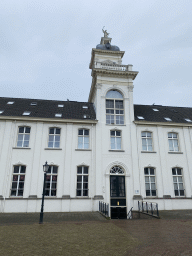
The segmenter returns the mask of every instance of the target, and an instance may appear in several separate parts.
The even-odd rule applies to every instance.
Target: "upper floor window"
[[[81,149],[89,149],[89,130],[85,129],[79,129],[78,132],[78,148]]]
[[[182,169],[180,168],[173,168],[172,171],[173,178],[174,190],[175,196],[184,196],[184,189],[183,182],[182,173]]]
[[[11,195],[12,196],[23,196],[24,187],[25,175],[26,170],[26,166],[22,165],[16,165],[18,166],[14,166],[12,182]]]
[[[117,124],[121,125],[124,124],[124,113],[123,98],[122,94],[115,90],[110,90],[106,95],[106,123],[109,124]]]
[[[168,133],[169,150],[170,151],[175,151],[175,152],[179,151],[178,142],[178,134],[176,133]]]
[[[45,184],[45,196],[56,196],[57,184],[57,179],[58,167],[56,166],[49,166],[49,168],[47,172]]]
[[[30,130],[30,127],[19,127],[18,138],[17,143],[17,147],[29,147]]]
[[[86,166],[78,166],[77,169],[77,185],[76,196],[88,196],[88,167]]]
[[[48,147],[51,148],[59,148],[60,146],[60,128],[50,128],[49,131],[49,138]]]
[[[142,141],[142,150],[145,151],[151,151],[153,150],[152,145],[152,133],[150,132],[143,132],[141,133]]]
[[[115,149],[120,150],[121,148],[121,131],[112,131],[110,132],[111,134],[111,149]]]
[[[155,172],[154,168],[144,168],[145,182],[146,197],[147,196],[156,196],[156,187],[155,176]]]

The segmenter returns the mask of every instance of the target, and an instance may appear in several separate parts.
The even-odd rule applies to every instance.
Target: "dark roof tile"
[[[172,121],[169,122],[179,123],[190,123],[185,120],[185,119],[189,119],[192,120],[192,108],[182,107],[163,106],[159,105],[134,105],[134,109],[135,121],[141,121],[160,122],[168,122],[163,118],[167,117],[171,119]],[[136,117],[138,116],[142,116],[145,118],[142,120]],[[152,109],[157,109],[160,111],[155,111]]]
[[[84,119],[85,121],[84,115],[87,115],[87,119],[95,120],[96,116],[94,108],[92,103],[86,102],[64,101],[46,100],[32,99],[10,98],[4,98],[0,97],[0,110],[4,110],[4,112],[0,115],[3,116],[22,116],[23,112],[25,111],[29,111],[31,112],[29,116],[27,117],[49,118],[55,118],[55,114],[59,113],[63,114],[62,115],[61,119]],[[14,101],[14,104],[10,105],[6,103],[10,101]],[[37,103],[37,105],[31,105],[32,101]],[[59,103],[64,105],[64,107],[58,107]],[[83,106],[88,106],[88,108],[83,108]]]

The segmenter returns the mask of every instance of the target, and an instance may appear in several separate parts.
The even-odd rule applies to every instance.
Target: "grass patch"
[[[136,239],[134,239],[123,230],[111,223],[100,223],[96,222],[82,223],[65,223],[63,222],[59,224],[50,224],[46,223],[42,225],[37,224],[29,225],[14,225],[0,226],[0,255],[72,255],[101,255],[103,256],[108,255],[112,256],[123,255],[130,249],[138,244]]]

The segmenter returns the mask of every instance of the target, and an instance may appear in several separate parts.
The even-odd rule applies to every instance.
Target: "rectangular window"
[[[124,113],[123,100],[106,100],[106,123],[109,124],[117,124],[121,125],[124,124]]]
[[[49,131],[49,138],[48,147],[51,148],[59,148],[60,146],[60,128],[50,128]]]
[[[57,179],[58,167],[56,166],[49,166],[49,170],[48,168],[45,184],[45,196],[56,196],[57,186]]]
[[[86,166],[80,166],[78,167],[77,168],[77,185],[76,196],[88,196],[88,167]]]
[[[181,168],[173,168],[172,171],[173,178],[174,190],[175,196],[184,196],[184,188],[183,183],[182,172]]]
[[[169,150],[170,151],[178,152],[179,151],[178,142],[178,134],[176,133],[168,133]]]
[[[152,144],[152,133],[150,132],[143,132],[141,133],[142,139],[142,150],[145,151],[153,151]]]
[[[29,147],[30,130],[30,127],[19,127],[18,137],[17,142],[17,147]]]
[[[111,149],[115,149],[120,150],[121,148],[121,131],[111,131]]]
[[[26,166],[20,165],[16,166],[14,166],[12,182],[11,195],[12,196],[23,196],[24,187],[25,175],[26,170]]]
[[[156,185],[155,176],[155,172],[154,168],[144,168],[145,182],[146,196],[156,196]]]
[[[85,129],[79,129],[78,132],[78,149],[89,149],[89,130]]]

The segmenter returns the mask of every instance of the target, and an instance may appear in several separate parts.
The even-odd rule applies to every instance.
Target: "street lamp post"
[[[46,180],[47,172],[49,168],[49,165],[47,164],[47,160],[43,166],[44,177],[43,190],[42,199],[41,210],[40,215],[39,224],[43,224],[43,215],[44,203],[45,189],[45,184]]]

